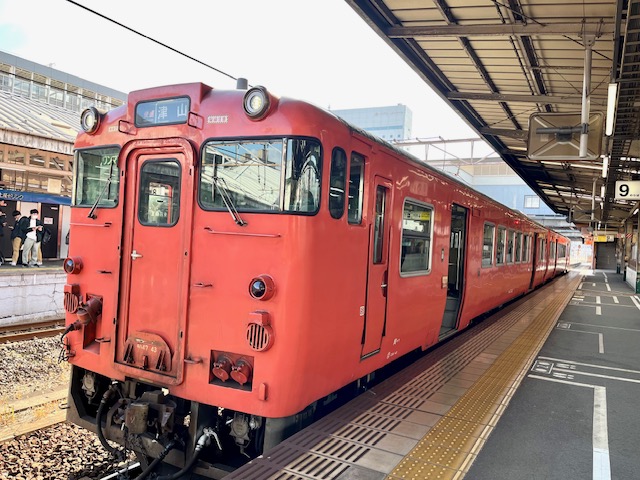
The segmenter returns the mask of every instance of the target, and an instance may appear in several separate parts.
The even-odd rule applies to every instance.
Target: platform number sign
[[[616,181],[615,198],[617,200],[640,200],[640,181]]]

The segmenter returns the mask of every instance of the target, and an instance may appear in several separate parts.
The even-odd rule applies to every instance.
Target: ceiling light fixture
[[[611,136],[613,132],[614,126],[615,114],[617,99],[618,83],[610,83],[608,87],[607,111],[606,120],[606,125],[605,132],[607,136]]]

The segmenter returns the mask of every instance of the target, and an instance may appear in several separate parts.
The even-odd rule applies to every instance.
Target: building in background
[[[363,129],[389,142],[411,138],[412,132],[412,112],[406,105],[399,104],[395,106],[374,107],[338,110],[330,110],[336,115],[342,118],[346,121]]]
[[[87,107],[94,106],[102,110],[110,110],[126,102],[126,94],[37,63],[0,51],[0,198],[6,201],[8,206],[4,208],[9,226],[13,224],[12,211],[16,209],[27,215],[32,208],[39,209],[41,219],[52,236],[50,241],[42,247],[43,258],[60,258],[66,256],[67,246],[65,242],[70,215],[69,206],[71,202],[73,166],[73,143],[80,128],[80,113]],[[9,235],[5,234],[0,243],[0,250],[6,258],[12,256]]]

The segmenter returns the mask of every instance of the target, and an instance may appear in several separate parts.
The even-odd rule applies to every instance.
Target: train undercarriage
[[[116,382],[95,373],[73,366],[69,397],[68,420],[96,432],[103,446],[118,460],[133,451],[140,462],[143,474],[135,480],[152,479],[168,480],[180,478],[188,473],[191,479],[220,479],[253,458],[272,448],[282,441],[351,399],[392,373],[389,367],[361,379],[314,403],[295,415],[282,418],[266,418],[195,402],[169,395],[167,390],[130,379],[123,382]],[[406,364],[407,357],[393,371]]]
[[[169,395],[167,390],[132,380],[117,382],[74,366],[72,372],[68,420],[97,432],[103,446],[117,458],[123,458],[126,452],[135,452],[145,473],[144,478],[169,480],[190,473],[192,478],[219,479],[306,426],[316,419],[318,401],[296,415],[283,418],[265,418],[190,401]]]

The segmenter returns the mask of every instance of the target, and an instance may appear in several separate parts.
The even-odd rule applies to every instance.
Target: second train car
[[[161,462],[210,478],[220,478],[237,465],[271,447],[315,417],[315,412],[347,388],[366,388],[376,371],[410,352],[429,347],[467,326],[474,318],[530,291],[568,268],[568,240],[329,113],[305,102],[274,96],[263,87],[223,91],[198,83],[132,91],[126,104],[105,114],[89,108],[82,114],[83,131],[76,140],[70,257],[65,260],[67,327],[65,346],[72,369],[69,420],[97,430],[104,445],[113,451],[106,438],[136,450],[149,474]]]

